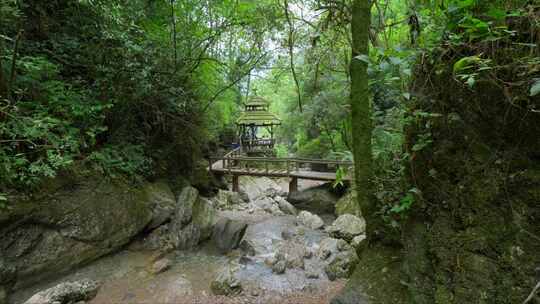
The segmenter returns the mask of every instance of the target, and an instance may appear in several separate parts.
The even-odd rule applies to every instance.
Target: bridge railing
[[[222,171],[228,171],[231,173],[236,170],[241,170],[249,173],[257,171],[260,173],[264,173],[267,175],[271,175],[280,171],[280,174],[286,173],[288,176],[303,169],[308,165],[312,168],[312,165],[322,165],[327,167],[327,169],[333,169],[334,173],[339,168],[349,168],[353,167],[353,162],[347,161],[299,158],[286,158],[264,157],[247,157],[242,155],[239,149],[236,149],[221,157],[210,158],[210,170],[213,170],[213,164],[220,163]]]

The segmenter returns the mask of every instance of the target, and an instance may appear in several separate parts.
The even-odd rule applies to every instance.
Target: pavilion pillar
[[[298,178],[296,177],[292,177],[289,183],[289,193],[297,192],[298,190]]]
[[[239,192],[239,175],[234,174],[233,176],[232,187],[232,191],[235,192]]]

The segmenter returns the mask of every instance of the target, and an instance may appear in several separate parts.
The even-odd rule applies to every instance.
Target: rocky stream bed
[[[336,204],[321,188],[311,188],[293,196],[283,192],[278,184],[268,179],[251,179],[243,181],[241,193],[220,190],[217,196],[205,199],[193,188],[186,186],[174,200],[162,195],[155,195],[154,219],[159,215],[149,229],[118,252],[101,258],[74,271],[15,291],[10,298],[10,303],[46,304],[83,303],[301,303],[328,303],[343,287],[358,260],[355,248],[361,245],[364,238],[365,221],[361,218],[350,214],[335,215],[327,213],[318,215],[295,207],[315,199],[317,204]],[[298,202],[293,206],[288,200]]]

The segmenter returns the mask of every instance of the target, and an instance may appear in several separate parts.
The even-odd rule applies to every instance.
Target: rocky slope
[[[8,291],[16,290],[68,271],[122,248],[142,232],[154,230],[163,231],[164,224],[173,226],[168,233],[174,241],[173,246],[179,248],[188,248],[196,245],[202,240],[209,238],[213,224],[213,208],[209,202],[199,196],[197,190],[187,187],[177,199],[168,184],[164,182],[150,183],[137,187],[118,181],[112,181],[97,177],[71,177],[56,179],[47,192],[34,199],[14,203],[12,208],[0,216],[0,296],[0,303],[6,299]]]

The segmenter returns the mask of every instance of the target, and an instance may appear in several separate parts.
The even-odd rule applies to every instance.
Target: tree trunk
[[[352,39],[353,43],[352,58],[350,67],[351,81],[351,94],[350,98],[351,108],[353,147],[353,152],[355,164],[355,174],[358,203],[367,222],[367,228],[366,228],[368,240],[374,238],[377,219],[375,214],[376,210],[375,201],[372,197],[372,149],[371,145],[372,135],[372,128],[371,106],[369,96],[367,67],[367,62],[359,57],[368,56],[369,48],[370,5],[368,0],[354,0],[352,14]]]
[[[7,80],[3,72],[2,58],[4,50],[4,45],[0,38],[0,100],[7,98]]]

